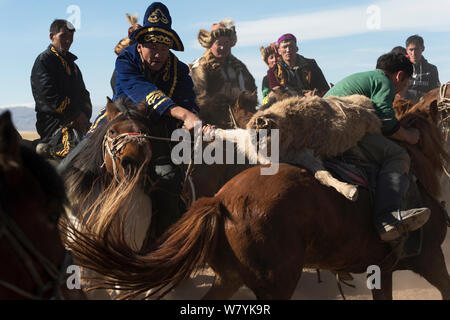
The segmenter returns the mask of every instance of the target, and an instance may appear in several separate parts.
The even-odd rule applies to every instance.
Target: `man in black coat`
[[[37,121],[36,126],[42,142],[37,148],[37,152],[45,156],[57,159],[64,158],[67,154],[80,140],[89,128],[92,109],[89,93],[86,89],[80,70],[74,61],[78,58],[69,51],[73,38],[75,29],[71,23],[65,20],[55,20],[50,27],[50,37],[51,43],[47,49],[38,56],[34,64],[31,75],[31,85],[34,98]]]
[[[408,87],[406,91],[406,98],[410,100],[414,103],[417,103],[420,98],[427,92],[440,86],[438,71],[437,67],[435,65],[431,64],[422,56],[425,49],[423,38],[418,35],[412,35],[406,41],[406,49],[408,56],[414,67],[413,74],[410,79]]]

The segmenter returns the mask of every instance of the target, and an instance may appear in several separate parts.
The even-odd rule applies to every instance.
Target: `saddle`
[[[322,161],[324,165],[336,179],[367,189],[370,195],[370,199],[372,207],[374,206],[376,183],[376,179],[378,171],[378,166],[374,164],[362,162],[363,161],[341,156]],[[421,253],[422,245],[422,228],[408,234],[403,245],[398,248],[399,252],[397,253],[400,259],[417,256]],[[410,172],[410,186],[407,193],[404,205],[405,209],[422,207],[423,203],[417,185],[415,176]]]

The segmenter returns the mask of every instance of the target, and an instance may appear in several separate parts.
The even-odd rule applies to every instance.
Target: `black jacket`
[[[35,107],[37,120],[36,125],[37,130],[43,141],[48,140],[56,130],[75,120],[83,111],[89,120],[93,112],[89,93],[85,87],[81,72],[75,62],[77,57],[69,52],[64,56],[51,45],[47,49],[38,56],[34,64],[31,75],[31,85],[35,103]]]
[[[414,69],[412,77],[410,78],[409,83],[406,94],[406,98],[416,103],[427,92],[440,86],[440,84],[437,67],[431,64],[423,57],[417,65],[413,65]]]

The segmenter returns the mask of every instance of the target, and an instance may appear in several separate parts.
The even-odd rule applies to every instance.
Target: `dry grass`
[[[32,141],[40,138],[40,137],[38,133],[33,131],[19,131],[19,133],[23,139]]]

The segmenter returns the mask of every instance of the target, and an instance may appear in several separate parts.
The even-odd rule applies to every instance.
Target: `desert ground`
[[[328,271],[321,270],[321,283],[318,283],[317,273],[313,270],[305,270],[302,275],[292,299],[297,300],[338,300],[342,299],[338,289],[334,275]],[[442,299],[439,291],[428,283],[425,279],[410,271],[396,271],[393,277],[394,299],[405,300],[435,300]],[[215,276],[210,269],[205,269],[185,284],[181,286],[169,297],[173,299],[200,299],[208,290]],[[355,279],[352,283],[357,288],[342,286],[346,299],[351,300],[365,300],[372,299],[370,291],[366,285],[366,274],[353,274]],[[250,300],[255,298],[254,294],[247,288],[243,287],[234,295],[232,299]],[[450,236],[448,233],[443,246],[444,255],[446,259],[447,266],[447,270],[450,270]],[[40,138],[36,132],[20,132],[23,138],[29,140],[34,140]]]
[[[32,141],[40,138],[37,132],[27,131],[21,131],[19,132],[23,139]]]

